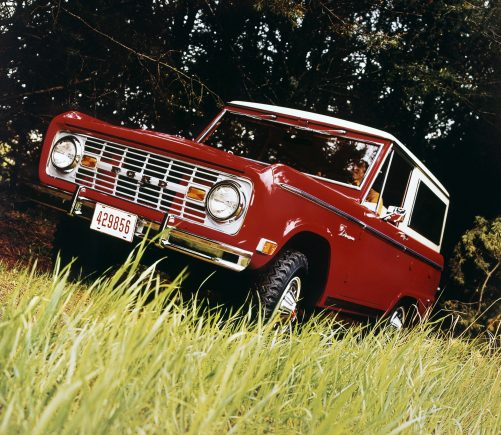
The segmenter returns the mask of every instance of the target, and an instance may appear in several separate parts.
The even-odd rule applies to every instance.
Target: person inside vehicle
[[[352,182],[355,186],[360,186],[363,180],[368,169],[369,165],[363,158],[358,161],[353,163],[351,170]],[[371,188],[363,202],[368,204],[371,209],[375,209],[375,207],[378,207],[377,213],[380,214],[383,207],[382,200],[378,206],[378,203],[380,195],[377,191]]]
[[[365,160],[361,159],[361,160],[354,162],[353,163],[351,167],[352,184],[357,185],[355,186],[360,186],[364,178],[366,172],[368,168],[368,164]]]

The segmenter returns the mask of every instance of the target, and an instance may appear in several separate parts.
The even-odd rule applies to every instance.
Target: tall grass
[[[57,270],[50,278],[25,270],[18,273],[0,269],[0,279],[12,281],[11,287],[0,299],[0,433],[227,433],[448,433],[461,432],[498,434],[501,430],[500,356],[498,352],[489,352],[488,345],[439,336],[430,326],[420,327],[409,333],[386,331],[373,332],[354,327],[346,329],[332,320],[315,318],[293,331],[280,331],[260,322],[249,322],[246,312],[223,316],[223,311],[202,309],[196,298],[183,302],[176,290],[176,283],[165,285],[157,278],[154,267],[139,271],[136,257],[132,257],[114,274],[99,279],[91,286],[69,282],[67,269]]]

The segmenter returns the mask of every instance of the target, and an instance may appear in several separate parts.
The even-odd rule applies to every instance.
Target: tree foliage
[[[482,217],[476,216],[473,228],[467,230],[455,247],[453,253],[454,255],[451,261],[451,270],[453,279],[459,284],[464,287],[468,298],[478,301],[479,307],[483,304],[485,290],[490,288],[490,296],[487,301],[491,303],[493,299],[501,297],[498,290],[497,285],[493,286],[493,282],[497,280],[499,285],[501,256],[501,216],[490,221]]]
[[[500,267],[501,259],[501,216],[490,220],[483,217],[476,216],[473,226],[463,234],[454,248],[450,264],[451,285],[455,287],[455,295],[461,300],[445,301],[444,308],[452,313],[460,327],[474,334],[487,330],[492,334],[499,336],[501,329],[501,271]]]
[[[408,145],[443,181],[452,194],[452,217],[449,221],[449,241],[462,232],[475,214],[499,215],[499,206],[493,202],[491,186],[500,185],[499,164],[499,39],[500,4],[489,0],[432,0],[425,2],[402,0],[350,1],[346,0],[274,1],[156,0],[137,2],[129,0],[25,0],[0,3],[0,111],[1,177],[16,186],[20,173],[33,171],[42,135],[51,117],[63,111],[77,109],[110,122],[194,136],[225,101],[240,99],[318,111],[390,131]]]

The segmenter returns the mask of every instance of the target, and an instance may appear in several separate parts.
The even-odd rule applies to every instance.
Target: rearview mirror
[[[396,225],[404,220],[406,214],[406,210],[403,208],[395,206],[389,206],[387,210],[387,212],[382,218],[384,221],[389,222]]]

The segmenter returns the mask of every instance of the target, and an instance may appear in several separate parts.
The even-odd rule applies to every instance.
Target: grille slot
[[[98,158],[98,167],[91,169],[79,166],[76,172],[75,179],[77,183],[107,194],[111,194],[134,203],[172,214],[199,223],[204,223],[206,219],[206,213],[204,205],[186,197],[187,185],[193,185],[207,189],[224,178],[221,173],[189,163],[130,147],[88,136],[81,135],[84,140],[84,153]],[[144,177],[149,177],[155,180],[167,183],[168,187],[161,187],[139,181]],[[112,166],[120,168],[121,172],[117,174],[111,170]]]

